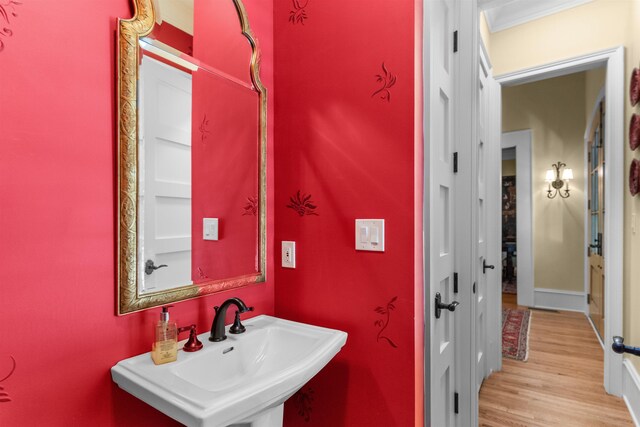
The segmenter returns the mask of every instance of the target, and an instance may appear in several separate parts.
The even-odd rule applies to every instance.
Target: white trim
[[[584,162],[585,194],[584,201],[584,241],[587,246],[590,242],[590,235],[591,219],[588,204],[589,200],[589,196],[588,192],[590,177],[588,154],[589,152],[589,139],[592,129],[592,124],[596,114],[598,114],[600,102],[605,98],[606,88],[606,83],[601,89],[595,102],[589,120],[585,129],[583,140]],[[584,290],[585,294],[589,294],[590,288],[590,268],[589,257],[586,250],[583,252],[584,258]],[[590,311],[589,306],[585,298],[585,306],[584,311],[589,318]]]
[[[605,205],[608,213],[605,217],[605,227],[604,252],[606,261],[605,268],[605,343],[610,343],[615,335],[623,336],[623,260],[624,180],[624,94],[624,46],[613,48],[577,57],[563,60],[502,75],[495,79],[505,86],[527,83],[607,65],[606,86],[607,112],[605,118],[605,157],[609,166],[605,171]],[[622,356],[615,353],[605,345],[604,360],[604,384],[606,392],[616,395],[622,395]]]
[[[518,305],[529,306],[534,306],[534,269],[533,246],[533,232],[534,228],[533,219],[532,157],[532,131],[529,129],[521,131],[502,133],[501,148],[516,148],[516,180],[517,230],[517,255],[518,277],[518,288],[517,299]]]
[[[486,46],[478,28],[478,35],[477,37],[479,41],[480,49],[480,54],[482,58],[482,59],[486,64],[487,65],[489,70],[493,69],[492,64]]]
[[[607,113],[605,117],[605,158],[608,166],[605,170],[605,205],[607,212],[605,216],[604,251],[606,263],[604,268],[605,282],[605,344],[611,343],[614,336],[623,336],[623,251],[624,195],[625,187],[623,177],[625,172],[624,161],[625,134],[624,127],[625,75],[624,64],[624,48],[620,47],[610,54],[607,64],[606,87]],[[605,389],[612,394],[619,395],[622,391],[622,355],[614,353],[607,344],[608,351],[604,352],[605,366]]]
[[[485,14],[488,27],[492,33],[504,30],[572,8],[591,2],[592,0],[576,0],[550,1],[548,0],[544,2],[527,0],[508,0],[503,2],[502,6],[495,7],[496,2],[486,1],[478,2],[485,5]],[[494,5],[493,9],[488,7]]]
[[[640,426],[639,420],[640,418],[640,377],[634,365],[628,359],[624,359],[623,364],[624,368],[623,375],[623,398],[635,425],[636,426]]]
[[[494,78],[504,87],[513,86],[566,75],[607,65],[610,58],[617,54],[618,50],[625,49],[622,47],[616,47],[573,58],[561,60],[551,63],[499,75]]]
[[[592,320],[586,312],[585,311],[585,315],[594,332],[595,335],[603,350],[604,351],[605,350],[604,345],[595,325]]]
[[[565,291],[553,289],[535,288],[534,291],[534,303],[533,307],[538,308],[580,312],[584,313],[584,309],[586,297],[585,292],[569,291]]]

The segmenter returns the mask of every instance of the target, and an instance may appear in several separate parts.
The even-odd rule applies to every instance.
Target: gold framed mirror
[[[227,20],[217,27],[215,22],[202,22],[204,12],[193,13],[194,0],[175,2],[191,5],[192,27],[177,24],[163,0],[133,0],[134,18],[118,20],[117,90],[118,107],[118,239],[117,314],[120,315],[265,281],[266,255],[266,90],[259,79],[259,52],[241,0],[231,0],[195,3],[209,7],[228,8],[215,11],[209,16]],[[178,34],[182,40],[191,40],[193,46],[172,46],[159,36],[161,27],[164,33]],[[242,37],[242,42],[226,33],[219,37],[210,28],[231,28],[232,13],[237,21],[237,35]],[[151,126],[156,122],[167,128],[167,121],[178,123],[159,137]],[[154,68],[172,82],[154,85]],[[176,92],[168,97],[164,91],[150,92],[149,88],[170,87]],[[246,54],[230,59],[242,44],[246,45]],[[172,178],[160,182],[158,170],[166,170]],[[194,32],[194,27],[209,31],[206,37]],[[167,139],[176,144],[174,148],[163,148]]]

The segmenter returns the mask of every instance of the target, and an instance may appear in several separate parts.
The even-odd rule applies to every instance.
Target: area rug
[[[531,313],[529,310],[509,309],[503,309],[502,316],[502,349],[503,357],[524,361],[528,360],[529,335],[531,319]]]
[[[515,280],[513,280],[513,283],[503,282],[502,287],[502,292],[508,294],[517,294],[517,285]]]

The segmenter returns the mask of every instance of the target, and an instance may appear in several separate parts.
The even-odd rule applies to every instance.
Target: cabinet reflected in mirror
[[[240,0],[209,1],[205,0],[135,0],[137,15],[133,20],[120,21],[119,95],[120,183],[119,314],[125,313],[257,282],[264,281],[265,249],[265,219],[266,95],[258,76],[258,54]],[[133,81],[130,67],[136,68],[138,79]],[[133,121],[137,130],[133,139],[130,131]]]

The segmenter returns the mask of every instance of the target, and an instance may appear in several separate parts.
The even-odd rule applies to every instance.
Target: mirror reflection
[[[185,289],[187,293],[173,293],[175,300],[263,280],[264,232],[260,202],[264,199],[263,142],[266,113],[262,88],[257,80],[257,56],[252,45],[243,33],[247,29],[242,5],[238,1],[178,0],[152,0],[154,22],[151,32],[139,40],[137,97],[138,123],[136,293],[138,299],[159,295],[165,291]],[[150,306],[170,302],[173,296],[149,301]],[[193,285],[201,290],[190,291]]]
[[[258,138],[258,94],[246,86],[220,76],[202,67],[185,68],[151,52],[144,50],[140,67],[139,134],[139,216],[140,224],[139,243],[141,264],[139,276],[141,293],[257,272],[257,254]]]

